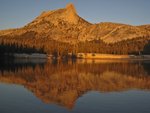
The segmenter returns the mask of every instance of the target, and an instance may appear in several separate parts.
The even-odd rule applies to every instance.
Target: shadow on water
[[[14,72],[19,69],[25,68],[26,67],[30,67],[34,69],[37,65],[40,65],[40,67],[44,67],[45,63],[46,63],[46,59],[15,59],[11,57],[0,57],[0,70],[1,72],[6,71],[10,71]]]
[[[117,60],[80,60],[72,61],[68,60],[64,61],[53,60],[51,61],[47,61],[43,59],[6,59],[1,59],[0,72],[0,82],[9,83],[13,83],[25,86],[29,90],[36,96],[44,102],[47,103],[55,103],[66,107],[70,109],[74,106],[76,100],[85,93],[91,91],[108,92],[119,91],[123,91],[131,89],[150,90],[150,61],[139,61]]]
[[[142,62],[141,64],[146,72],[147,72],[148,75],[150,75],[150,61],[144,61],[146,62]]]

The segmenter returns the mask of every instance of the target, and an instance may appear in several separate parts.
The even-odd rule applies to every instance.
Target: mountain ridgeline
[[[0,52],[2,53],[27,52],[25,53],[38,52],[50,54],[57,52],[61,55],[65,53],[93,53],[116,54],[138,54],[139,52],[143,54],[150,54],[150,25],[134,26],[123,24],[107,22],[97,23],[99,24],[93,24],[88,22],[79,16],[78,15],[76,10],[73,4],[69,4],[64,8],[60,9],[51,11],[46,11],[41,13],[41,15],[36,18],[30,23],[21,28],[5,30],[0,30]]]

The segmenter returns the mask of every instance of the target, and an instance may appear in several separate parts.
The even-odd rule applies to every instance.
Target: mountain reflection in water
[[[30,91],[37,97],[46,103],[52,103],[60,105],[72,109],[77,99],[81,96],[89,91],[112,92],[116,91],[118,92],[133,89],[146,90],[150,90],[150,71],[149,69],[150,65],[150,61],[122,61],[100,60],[96,61],[88,60],[78,60],[75,62],[70,61],[66,62],[52,61],[47,62],[44,60],[31,61],[25,60],[15,60],[8,62],[1,61],[0,72],[0,83],[6,83],[22,85]]]

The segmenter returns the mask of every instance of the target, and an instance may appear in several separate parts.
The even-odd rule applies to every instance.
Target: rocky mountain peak
[[[74,5],[75,4],[70,3],[66,5],[66,10],[73,12],[71,13],[76,13],[76,9]]]
[[[70,24],[77,24],[79,20],[79,18],[80,18],[76,12],[76,10],[73,4],[69,3],[71,4],[67,4],[65,8],[57,9],[58,10],[47,11],[41,12],[43,13],[34,20],[33,21],[32,23],[29,23],[29,25],[33,25],[33,23],[37,25],[38,23],[42,23],[41,22],[41,21],[45,21],[48,22],[49,20],[49,22],[55,24],[53,25],[57,25],[60,21],[66,22]],[[45,22],[42,22],[43,23]]]
[[[72,44],[76,43],[81,41],[81,42],[97,40],[101,40],[106,43],[113,43],[120,42],[120,41],[133,39],[141,37],[149,37],[150,35],[150,25],[136,26],[134,26],[123,24],[108,22],[104,22],[97,24],[93,24],[88,22],[82,18],[78,15],[75,6],[71,3],[70,3],[66,5],[66,7],[54,10],[46,11],[42,13],[36,18],[31,22],[22,28],[17,29],[0,31],[0,36],[14,37],[18,37],[18,36],[23,38],[26,39],[26,37],[34,37],[35,39],[56,40],[54,41],[66,42]]]
[[[70,22],[68,23],[77,24],[78,23],[79,17],[77,14],[76,10],[73,4],[71,3],[69,4],[67,4],[65,9],[66,9],[65,13],[63,14],[63,18],[64,20]]]

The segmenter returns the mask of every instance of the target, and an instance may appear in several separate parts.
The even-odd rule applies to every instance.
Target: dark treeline
[[[18,45],[17,43],[11,44],[7,44],[1,43],[0,46],[0,53],[2,54],[6,54],[21,53],[30,53],[28,54],[33,53],[44,53],[44,52],[42,48],[41,49],[37,49],[34,47],[30,47],[22,45]]]
[[[138,38],[127,40],[122,41],[114,43],[108,44],[105,43],[101,40],[88,41],[83,43],[82,42],[78,45],[79,47],[78,52],[92,53],[96,53],[113,54],[136,54],[134,55],[141,54],[150,54],[150,37],[138,37]]]
[[[42,53],[52,54],[56,57],[61,56],[65,57],[68,56],[68,53],[74,53],[72,54],[81,53],[93,53],[112,54],[136,54],[134,55],[141,54],[150,54],[150,37],[139,37],[134,39],[126,40],[115,43],[109,44],[105,43],[101,40],[96,40],[90,41],[80,42],[77,44],[72,44],[56,41],[45,38],[43,39],[38,39],[32,38],[34,39],[28,38],[8,38],[10,37],[4,38],[5,37],[0,37],[0,53]]]

